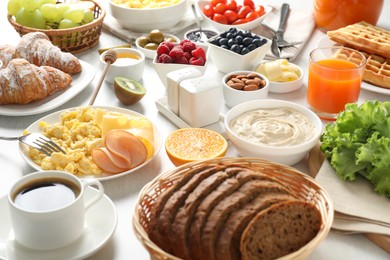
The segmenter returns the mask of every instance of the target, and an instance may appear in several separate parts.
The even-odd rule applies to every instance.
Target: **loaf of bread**
[[[313,204],[297,198],[292,191],[278,180],[265,173],[236,165],[203,165],[198,168],[188,170],[166,190],[158,196],[151,209],[147,233],[152,241],[163,250],[182,259],[227,259],[268,259],[285,255],[300,248],[312,239],[319,231],[322,223],[319,211]],[[262,242],[255,230],[266,229],[264,225],[268,226],[272,225],[284,227],[284,239],[280,239],[279,233],[269,234],[268,241],[274,241],[279,244],[272,248],[272,252],[267,251],[261,255],[251,254],[260,250],[259,246]],[[297,218],[302,215],[302,219]]]

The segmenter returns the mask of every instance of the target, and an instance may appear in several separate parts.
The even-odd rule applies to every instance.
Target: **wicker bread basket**
[[[286,184],[298,198],[302,198],[313,203],[318,208],[321,213],[322,219],[322,225],[320,230],[316,236],[307,244],[297,251],[285,256],[279,259],[305,259],[328,234],[332,224],[334,212],[333,205],[329,195],[310,177],[302,173],[291,167],[278,164],[258,158],[218,158],[199,162],[189,163],[162,174],[144,186],[140,192],[133,216],[133,228],[137,237],[143,245],[148,251],[152,259],[180,259],[167,253],[161,249],[149,239],[148,235],[149,217],[155,201],[162,192],[174,184],[180,178],[182,174],[192,169],[200,168],[205,165],[231,165],[248,167],[252,169],[260,171],[277,179],[284,184]]]
[[[93,12],[95,20],[87,24],[72,28],[66,29],[37,29],[21,25],[16,22],[14,17],[9,15],[7,17],[9,22],[19,34],[21,36],[31,32],[42,32],[46,34],[50,39],[53,44],[57,46],[63,51],[74,53],[78,53],[87,50],[91,48],[97,44],[101,33],[103,22],[106,13],[99,4],[93,1],[88,1],[94,4]]]

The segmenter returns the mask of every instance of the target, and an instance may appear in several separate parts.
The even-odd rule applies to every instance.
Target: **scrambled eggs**
[[[91,108],[86,107],[75,111],[67,111],[61,114],[61,122],[51,125],[46,122],[40,122],[39,125],[43,134],[51,139],[65,150],[66,154],[60,153],[54,153],[49,157],[41,153],[35,149],[30,149],[29,153],[34,162],[41,166],[42,170],[62,170],[77,175],[98,175],[102,173],[102,170],[92,161],[91,152],[94,148],[102,146],[103,141],[101,128],[96,123],[94,119],[96,110]]]
[[[182,0],[112,0],[112,2],[121,6],[129,8],[158,8],[175,5],[176,4],[180,2]]]

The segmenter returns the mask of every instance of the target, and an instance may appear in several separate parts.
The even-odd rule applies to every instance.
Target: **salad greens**
[[[390,102],[367,101],[359,106],[356,104],[350,104],[346,105],[345,111],[339,114],[336,120],[333,124],[327,124],[321,137],[321,149],[341,179],[351,181],[355,180],[358,174],[369,180],[374,186],[375,191],[380,194],[390,197]]]

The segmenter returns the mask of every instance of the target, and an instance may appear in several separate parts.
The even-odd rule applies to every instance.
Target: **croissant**
[[[66,73],[71,74],[79,73],[82,69],[81,65],[78,59],[73,54],[61,51],[61,49],[56,46],[52,44],[47,35],[41,32],[34,32],[23,35],[18,45],[16,46],[13,58],[22,58],[38,66],[50,66],[58,69]]]
[[[8,66],[0,71],[0,104],[23,104],[42,99],[52,94],[57,91],[62,90],[71,84],[72,78],[70,75],[52,67],[44,66],[39,67],[23,59],[13,59],[8,64]]]
[[[4,65],[0,66],[0,69],[5,68],[12,59],[15,51],[15,47],[7,44],[8,45],[1,45],[0,48],[0,59]]]

